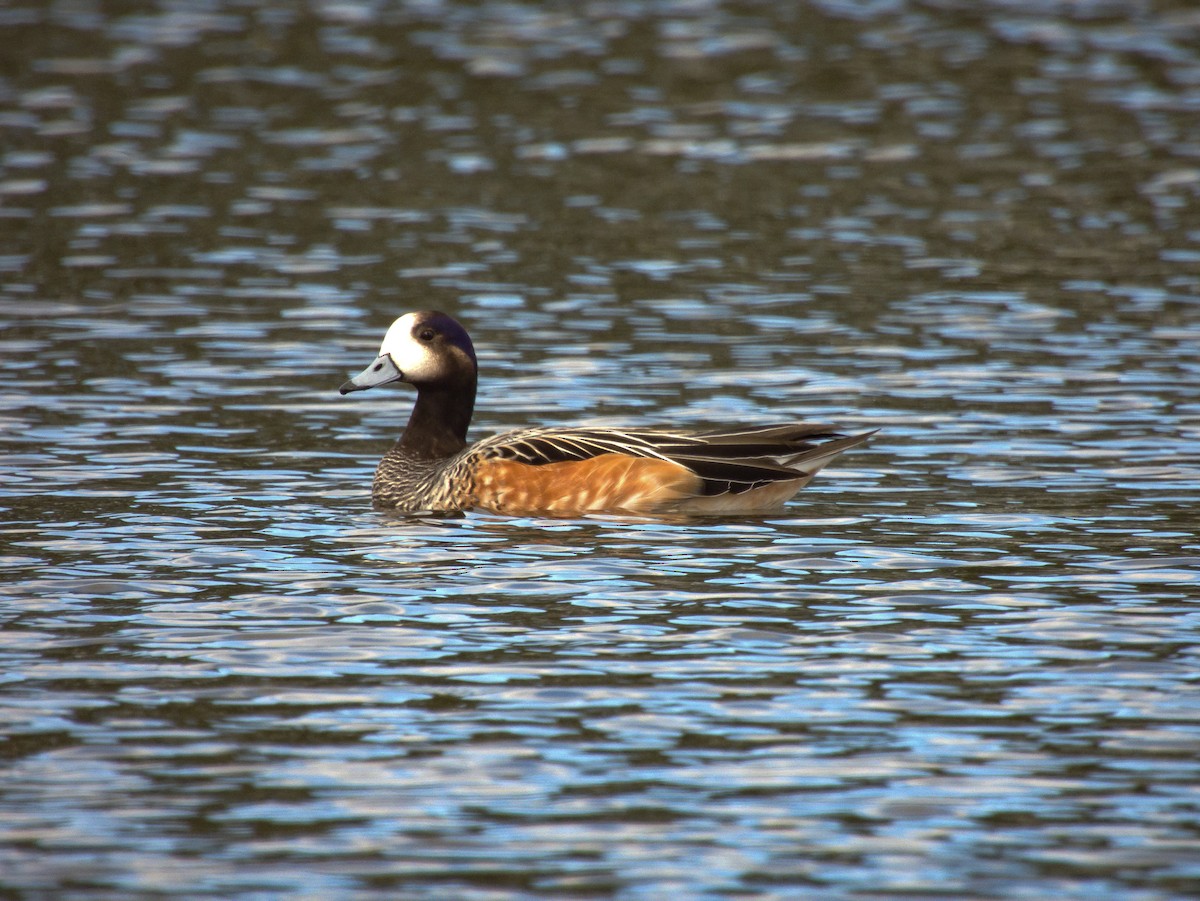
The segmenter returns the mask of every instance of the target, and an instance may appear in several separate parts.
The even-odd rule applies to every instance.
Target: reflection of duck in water
[[[404,434],[378,464],[372,494],[377,506],[408,512],[449,512],[476,508],[504,514],[566,516],[597,513],[735,515],[776,511],[839,454],[868,440],[873,432],[846,437],[823,425],[796,423],[739,430],[691,432],[656,429],[565,428],[543,427],[513,431],[467,445],[466,436],[476,398],[477,360],[468,334],[456,320],[441,312],[425,311],[402,316],[388,329],[377,358],[364,372],[342,385],[341,394],[406,380],[417,388],[417,399]]]

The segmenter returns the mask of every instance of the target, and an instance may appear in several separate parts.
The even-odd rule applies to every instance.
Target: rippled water
[[[0,6],[0,436],[0,612],[0,888],[16,897],[873,898],[1189,899],[1200,891],[1200,17],[1188,2],[568,3],[17,3]],[[812,418],[882,433],[825,473],[779,516],[729,521],[402,519],[371,510],[369,477],[412,401],[403,389],[339,398],[335,387],[368,362],[394,316],[428,306],[455,312],[473,331],[483,368],[476,434],[536,423],[715,425]]]

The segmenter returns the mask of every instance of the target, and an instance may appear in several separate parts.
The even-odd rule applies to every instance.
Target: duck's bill
[[[360,374],[341,385],[339,390],[342,395],[355,391],[368,389],[403,379],[403,374],[388,354],[382,354]]]

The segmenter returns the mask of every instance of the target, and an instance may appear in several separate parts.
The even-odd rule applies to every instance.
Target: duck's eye
[[[434,339],[436,334],[434,330],[430,328],[425,328],[418,335],[419,340],[423,342],[428,342]]]

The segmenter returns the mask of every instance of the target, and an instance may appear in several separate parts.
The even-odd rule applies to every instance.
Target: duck
[[[403,314],[388,327],[377,357],[363,372],[340,385],[342,395],[403,381],[416,388],[416,398],[405,430],[378,464],[372,485],[373,506],[406,514],[481,511],[516,517],[576,517],[597,514],[648,516],[746,516],[777,512],[823,468],[847,450],[865,444],[877,430],[848,436],[826,425],[803,422],[717,430],[538,426],[518,429],[469,443],[467,437],[476,399],[479,365],[469,333],[456,319],[438,310]]]

